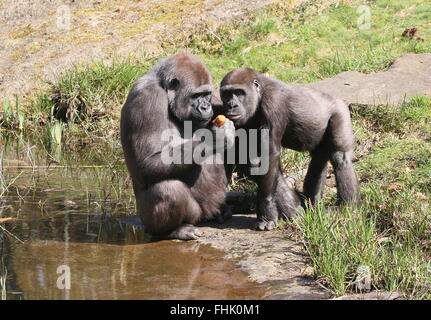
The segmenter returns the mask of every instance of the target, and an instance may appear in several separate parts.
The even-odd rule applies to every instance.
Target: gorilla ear
[[[174,91],[178,89],[179,85],[179,80],[175,78],[171,80],[170,80],[167,87],[168,90],[174,90]]]
[[[255,79],[254,81],[253,79],[253,84],[255,87],[258,93],[259,94],[260,94],[261,88],[261,86],[259,82],[257,82],[259,81]]]

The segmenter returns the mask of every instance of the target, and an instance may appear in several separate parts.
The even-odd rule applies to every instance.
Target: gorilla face
[[[223,112],[228,118],[234,122],[236,128],[245,125],[249,120],[255,113],[257,108],[258,102],[258,96],[253,84],[248,86],[235,84],[236,85],[226,85],[222,86],[220,90],[221,94],[221,98],[223,102]]]
[[[192,88],[185,83],[182,85],[178,79],[175,79],[170,82],[168,93],[168,97],[171,111],[178,120],[182,122],[188,120],[192,121],[199,124],[205,124],[209,122],[213,115],[213,111],[211,103],[212,93],[212,89],[211,85],[203,85],[196,88]]]
[[[189,99],[191,118],[192,121],[203,122],[207,122],[211,119],[213,115],[213,111],[211,103],[212,91],[207,88],[200,87],[195,90],[190,94]]]

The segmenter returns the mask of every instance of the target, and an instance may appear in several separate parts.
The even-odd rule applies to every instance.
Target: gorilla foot
[[[271,221],[258,221],[255,226],[255,229],[259,231],[267,231],[272,230],[276,228],[276,221],[275,221],[269,220]]]
[[[232,218],[232,211],[230,207],[226,206],[220,212],[215,215],[215,219],[216,219],[218,223],[223,223],[227,221]]]
[[[183,224],[176,229],[167,236],[171,239],[188,240],[195,240],[202,236],[202,232],[199,229],[194,226],[190,224]]]

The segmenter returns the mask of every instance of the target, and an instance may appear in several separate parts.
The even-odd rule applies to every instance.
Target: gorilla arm
[[[162,158],[162,150],[169,142],[162,142],[162,135],[165,130],[171,130],[180,136],[178,129],[170,125],[171,121],[169,117],[167,108],[165,107],[168,103],[166,91],[155,83],[147,83],[144,87],[140,87],[133,88],[122,110],[121,119],[121,138],[125,154],[126,162],[133,175],[147,179],[158,181],[179,177],[196,168],[194,163],[189,164],[178,162],[179,164],[165,163]],[[186,144],[192,142],[186,140]]]
[[[182,124],[178,124],[178,127],[171,125],[172,121],[169,117],[167,109],[162,107],[167,104],[167,94],[162,88],[156,85],[149,87],[140,88],[138,92],[132,91],[122,111],[122,118],[121,137],[125,152],[126,162],[135,162],[127,166],[133,171],[136,176],[143,178],[148,182],[153,182],[183,177],[198,167],[191,157],[189,162],[183,161],[185,155],[192,155],[193,150],[201,144],[200,140],[192,139],[185,139],[181,137]],[[215,132],[229,136],[235,136],[230,132],[235,130],[233,125],[230,121],[220,128],[211,128],[215,139]],[[212,140],[213,154],[222,150]],[[168,140],[169,136],[173,138],[175,143]],[[167,158],[163,156],[173,155]]]

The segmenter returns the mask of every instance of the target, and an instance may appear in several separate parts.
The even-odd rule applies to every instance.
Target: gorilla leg
[[[196,239],[200,235],[198,230],[192,225],[198,222],[202,212],[200,207],[192,195],[189,188],[182,181],[176,180],[166,180],[155,184],[148,189],[136,195],[137,203],[137,210],[147,232],[157,235],[164,235],[168,234],[168,238],[174,238],[184,240],[189,240]]]
[[[301,208],[301,202],[298,195],[295,190],[290,187],[285,179],[281,173],[278,178],[277,185],[275,193],[275,198],[276,204],[279,214],[279,218],[283,219],[292,218],[296,217],[300,212]]]
[[[282,174],[281,170],[277,170],[276,184],[275,185],[274,190],[269,197],[262,199],[258,197],[257,209],[258,216],[258,220],[256,225],[256,229],[261,231],[266,230],[271,230],[275,228],[279,218],[292,218],[298,215],[302,209],[301,202],[297,193],[288,184]]]
[[[219,223],[223,223],[227,221],[232,218],[233,213],[231,207],[226,204],[224,204],[220,206],[220,210],[219,212],[215,214],[215,218],[214,219]]]
[[[352,163],[354,145],[354,140],[350,116],[348,109],[342,101],[336,101],[339,106],[336,113],[334,113],[329,122],[329,130],[332,141],[328,142],[332,145],[328,150],[332,150],[330,156],[330,161],[334,168],[339,202],[344,203],[352,203],[357,204],[360,202],[359,197],[359,188],[357,178]]]
[[[326,152],[317,150],[311,153],[311,159],[306,176],[304,182],[303,192],[307,200],[308,200],[314,205],[318,199],[322,196],[326,180],[327,170],[327,165],[329,158]]]
[[[279,153],[273,154],[270,153],[269,158],[269,167],[267,173],[257,179],[258,188],[257,199],[257,218],[256,229],[262,231],[275,229],[277,223],[279,214],[277,207],[275,193],[279,175],[281,175],[279,168]]]
[[[357,179],[352,163],[352,151],[344,152],[338,151],[331,154],[330,157],[331,164],[333,164],[336,181],[338,197],[340,202],[345,203],[352,203],[357,204],[359,203],[358,184]]]
[[[185,183],[189,188],[190,192],[195,200],[199,205],[201,209],[201,220],[210,220],[215,219],[220,222],[223,222],[229,219],[232,214],[229,207],[225,203],[227,183],[224,166],[223,164],[212,164],[208,165],[204,165],[200,166],[200,170],[196,170],[185,179]]]

